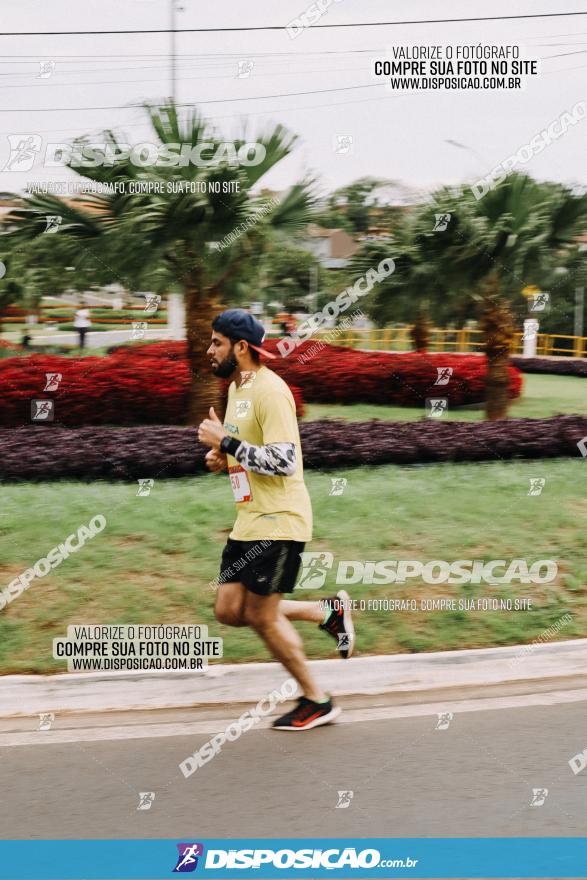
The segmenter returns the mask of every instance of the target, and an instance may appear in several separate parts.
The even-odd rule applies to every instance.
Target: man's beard
[[[213,368],[213,372],[215,376],[225,379],[230,377],[234,373],[238,366],[236,358],[233,351],[222,361],[219,363],[217,367]]]

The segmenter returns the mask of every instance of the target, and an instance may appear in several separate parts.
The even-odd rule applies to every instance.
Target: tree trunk
[[[218,299],[211,291],[200,286],[197,279],[189,279],[185,289],[187,356],[192,379],[188,408],[188,424],[193,425],[199,424],[203,419],[208,417],[209,408],[213,406],[219,418],[223,419],[221,383],[211,372],[209,360],[206,352],[210,344],[211,332],[211,323],[215,315],[222,310]]]
[[[496,420],[506,417],[509,405],[509,373],[510,355],[514,338],[514,327],[512,314],[507,306],[493,297],[485,301],[482,311],[480,326],[484,333],[484,343],[487,360],[486,393],[486,416],[488,420]]]
[[[411,329],[411,334],[414,347],[416,352],[420,352],[424,353],[428,351],[429,346],[431,326],[425,311],[421,311],[417,314],[415,322]]]

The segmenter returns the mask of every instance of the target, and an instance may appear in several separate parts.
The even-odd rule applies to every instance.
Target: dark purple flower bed
[[[528,358],[517,356],[511,357],[511,363],[516,367],[523,372],[577,376],[580,377],[587,377],[587,359],[580,359],[566,358],[554,359],[542,357]]]
[[[544,419],[510,419],[494,422],[445,422],[430,420],[411,422],[348,422],[324,420],[300,424],[305,467],[323,469],[390,463],[408,464],[441,461],[465,461],[498,460],[514,458],[544,458],[581,455],[576,443],[587,436],[587,417],[567,415]],[[196,429],[159,426],[120,428],[87,427],[73,430],[36,426],[26,429],[0,429],[0,480],[108,479],[169,478],[205,472],[204,459],[205,449],[197,442]]]

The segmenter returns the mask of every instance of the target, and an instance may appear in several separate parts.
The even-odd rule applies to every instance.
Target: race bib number
[[[236,503],[247,502],[252,501],[251,489],[247,473],[240,465],[229,467],[229,474],[234,498]]]

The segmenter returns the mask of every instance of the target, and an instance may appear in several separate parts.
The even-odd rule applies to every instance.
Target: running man
[[[284,600],[281,595],[293,592],[300,565],[300,554],[312,536],[312,515],[310,499],[304,483],[302,456],[294,400],[289,387],[276,373],[261,364],[260,356],[275,357],[261,348],[264,335],[263,325],[243,309],[230,309],[215,317],[208,353],[215,376],[231,380],[223,426],[212,408],[198,430],[199,441],[211,448],[206,457],[207,466],[213,473],[228,469],[237,510],[236,522],[223,551],[215,611],[217,621],[234,627],[251,626],[273,654],[298,682],[303,694],[295,709],[275,721],[273,728],[283,730],[305,730],[333,721],[341,712],[315,680],[308,667],[301,640],[291,620],[315,622],[336,640],[343,659],[352,655],[354,636],[348,595],[344,590],[322,602]]]

